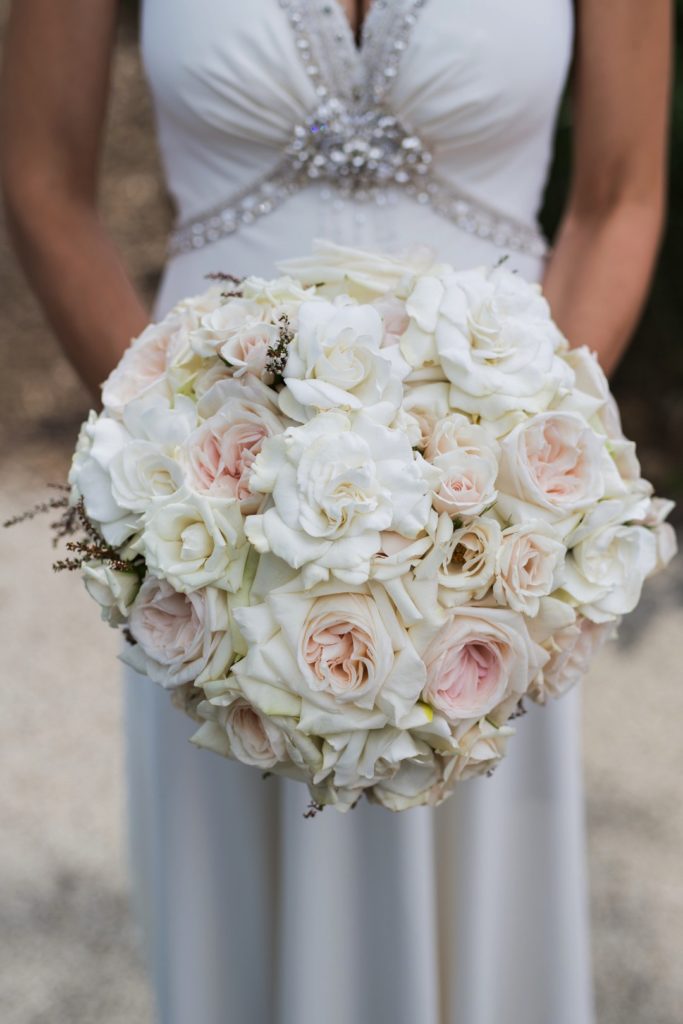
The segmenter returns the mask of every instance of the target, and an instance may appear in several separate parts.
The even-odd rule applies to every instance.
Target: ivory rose
[[[315,240],[312,255],[282,261],[277,265],[279,269],[305,283],[322,285],[317,291],[328,295],[343,294],[348,295],[360,302],[369,302],[389,291],[400,294],[402,288],[417,274],[425,272],[434,262],[434,253],[427,246],[415,246],[403,252],[392,254],[365,251],[324,240]]]
[[[217,695],[200,703],[197,710],[202,724],[190,740],[197,746],[265,770],[277,768],[278,773],[300,781],[307,781],[313,791],[312,779],[319,774],[322,761],[320,741],[307,737],[297,729],[296,719],[287,716],[261,712],[231,687],[229,682],[211,684]],[[325,802],[333,803],[335,794],[321,791]]]
[[[538,614],[541,598],[550,594],[559,586],[562,580],[566,549],[551,526],[543,522],[532,522],[509,527],[502,532],[500,546],[496,554],[496,576],[493,588],[493,594],[500,605],[508,606],[516,611],[532,617]]]
[[[656,569],[658,558],[657,538],[652,530],[640,525],[629,525],[630,518],[637,519],[639,509],[647,508],[647,501],[637,499],[629,505],[618,500],[605,500],[589,512],[571,537],[571,550],[566,562],[564,588],[576,604],[580,612],[595,622],[610,621],[633,610],[638,602],[644,581]]]
[[[82,570],[85,587],[90,595],[100,605],[102,618],[113,626],[118,626],[126,621],[130,607],[140,587],[140,578],[136,571],[123,571],[114,569],[101,562],[91,561],[83,565]]]
[[[268,309],[256,303],[240,297],[235,297],[228,301],[224,301],[214,308],[209,309],[200,317],[199,324],[192,333],[190,343],[196,353],[205,358],[217,355],[223,346],[233,338],[240,331],[248,333],[252,330],[257,330],[264,325],[268,316]]]
[[[448,608],[484,598],[494,581],[497,556],[501,541],[501,526],[492,516],[477,517],[468,524],[453,530],[448,537],[442,532],[433,550],[416,569],[415,574],[418,579],[435,579],[438,585],[440,602]]]
[[[280,407],[286,415],[302,423],[317,411],[338,408],[351,412],[363,409],[364,414],[386,425],[393,419],[402,399],[402,380],[409,370],[395,347],[382,348],[384,330],[381,317],[374,307],[316,301],[303,303],[299,310],[297,334],[289,346],[285,373],[285,387],[280,393]]]
[[[523,695],[533,678],[548,658],[547,653],[531,639],[522,616],[506,609],[469,607],[455,609],[446,624],[422,654],[428,673],[422,697],[453,724],[465,719],[484,717],[511,695]]]
[[[413,416],[419,425],[420,430],[419,447],[423,449],[427,447],[437,423],[449,413],[448,384],[441,382],[429,382],[405,387],[402,409],[405,413]]]
[[[218,499],[193,493],[184,488],[169,500],[154,506],[145,514],[139,549],[143,553],[150,571],[156,575],[166,579],[181,593],[187,593],[211,584],[234,593],[241,585],[248,549],[244,536],[242,515],[237,500]]]
[[[574,374],[558,353],[567,345],[551,318],[549,308],[538,287],[503,269],[458,272],[446,267],[441,274],[418,278],[405,304],[413,322],[401,339],[402,354],[416,371],[431,367],[432,375],[439,367],[450,384],[450,407],[494,421],[514,410],[536,413],[546,410],[552,400],[572,386]]]
[[[72,501],[83,500],[86,513],[90,519],[99,529],[107,543],[114,545],[122,545],[139,530],[141,517],[118,503],[113,494],[110,468],[113,461],[131,441],[130,434],[120,422],[106,415],[98,416],[92,411],[87,421],[82,425],[69,473]]]
[[[359,730],[327,736],[322,746],[323,762],[318,774],[321,780],[330,775],[335,786],[343,787],[360,792],[379,781],[392,778],[407,759],[431,759],[431,752],[427,744],[419,740],[409,731],[389,726],[380,729]]]
[[[435,421],[424,453],[426,458],[430,461],[454,451],[459,451],[497,461],[500,456],[500,448],[495,438],[484,426],[474,423],[467,417],[458,413],[451,413]]]
[[[351,584],[359,583],[368,578],[372,556],[379,550],[381,531],[389,530],[414,539],[428,521],[430,468],[412,450],[405,436],[360,416],[352,420],[339,410],[322,413],[302,426],[288,428],[283,434],[266,439],[252,466],[250,485],[252,492],[272,494],[273,506],[261,514],[248,517],[245,523],[247,538],[261,554],[270,550],[294,568],[303,568],[306,586],[333,576]]]

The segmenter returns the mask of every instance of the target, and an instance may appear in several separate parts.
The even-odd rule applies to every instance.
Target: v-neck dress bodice
[[[191,747],[193,724],[170,705],[167,694],[129,671],[126,709],[134,902],[143,928],[161,1024],[538,1024],[592,1023],[576,693],[520,719],[508,755],[491,779],[467,781],[441,807],[394,814],[363,802],[345,816],[330,809],[308,821],[302,816],[309,797],[304,787]],[[376,250],[428,243],[439,257],[464,268],[503,257],[528,278],[539,280],[545,263],[535,224],[550,158],[554,123],[572,52],[572,0],[372,0],[359,49],[339,0],[142,0],[142,51],[153,94],[164,171],[186,244],[173,247],[157,299],[157,313],[206,286],[207,272],[272,275],[279,259],[307,254],[315,237]]]
[[[572,36],[572,0],[527,0],[519,5],[492,0],[374,0],[364,19],[361,46],[356,45],[349,19],[338,0],[252,0],[247,4],[196,0],[191,5],[145,0],[143,20],[143,53],[155,100],[162,157],[181,226],[187,229],[176,247],[188,249],[250,226],[264,207],[268,213],[293,192],[314,192],[323,200],[341,184],[358,205],[360,192],[371,193],[366,218],[382,219],[380,211],[408,191],[413,204],[435,207],[440,217],[455,220],[463,231],[497,240],[502,248],[543,255],[536,220],[549,160],[555,118],[570,59]],[[393,144],[386,126],[368,135],[381,117],[396,119],[399,133]],[[378,166],[365,175],[373,142],[379,153]],[[321,227],[334,229],[335,219],[322,210]],[[398,173],[391,174],[398,151]],[[420,171],[423,154],[430,165]]]

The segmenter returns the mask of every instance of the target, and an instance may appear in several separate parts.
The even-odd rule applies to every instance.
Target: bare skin
[[[94,395],[132,337],[142,330],[149,317],[96,213],[98,158],[107,99],[117,0],[15,0],[10,14],[1,88],[2,180],[10,227],[29,279],[66,353]],[[661,234],[665,206],[667,129],[671,72],[672,0],[577,0],[578,19],[573,92],[575,156],[571,192],[543,284],[559,325],[573,342],[595,348],[606,372],[612,372],[627,345],[647,294]],[[335,0],[341,2],[355,31],[368,10],[369,0]]]

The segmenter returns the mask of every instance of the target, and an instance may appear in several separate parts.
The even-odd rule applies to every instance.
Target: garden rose
[[[427,679],[423,692],[423,698],[453,724],[465,719],[483,717],[513,694],[521,696],[527,689],[531,681],[548,658],[547,653],[530,638],[523,616],[505,609],[467,607],[455,609],[446,624],[422,654],[427,670]]]
[[[602,439],[577,414],[548,412],[537,415],[516,427],[501,442],[501,461],[497,486],[499,491],[498,507],[500,515],[515,522],[541,518],[559,525],[563,521],[571,526],[571,517],[595,504],[605,493],[605,461],[609,459]]]
[[[234,657],[226,592],[210,586],[190,593],[179,593],[167,580],[148,575],[143,583],[129,613],[129,629],[135,645],[124,650],[122,658],[138,671],[167,688],[218,677],[226,673]]]
[[[250,384],[240,385],[232,381],[223,381],[214,386],[199,403],[199,409],[209,417],[186,439],[179,456],[187,467],[189,487],[200,493],[220,497],[238,499],[243,513],[256,512],[263,498],[252,493],[249,482],[252,464],[262,445],[265,438],[281,433],[284,428],[282,419],[271,402],[266,388],[260,389]]]
[[[246,697],[268,714],[276,707],[279,713],[298,714],[303,732],[323,736],[358,729],[372,729],[391,724],[399,726],[416,702],[425,679],[425,667],[400,624],[391,603],[379,584],[359,589],[323,583],[311,591],[304,591],[298,578],[266,595],[263,604],[236,609],[235,617],[250,649],[233,670]]]
[[[556,633],[550,648],[551,656],[539,677],[538,684],[532,688],[531,695],[537,702],[544,703],[548,696],[558,698],[579,683],[586,674],[595,656],[615,631],[619,620],[600,623],[596,623],[585,617],[579,616],[574,624]]]
[[[502,532],[500,545],[496,555],[496,577],[493,588],[494,595],[499,604],[508,606],[516,611],[532,617],[538,614],[541,598],[552,593],[561,583],[566,552],[566,548],[550,525],[542,522],[532,522],[509,527]]]

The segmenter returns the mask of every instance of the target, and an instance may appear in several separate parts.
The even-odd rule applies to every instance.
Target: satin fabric
[[[129,671],[126,690],[130,828],[134,900],[152,976],[161,1024],[499,1024],[592,1024],[592,1010],[577,693],[521,719],[508,756],[492,778],[464,782],[442,807],[394,814],[363,802],[345,816],[329,809],[310,820],[302,817],[309,797],[304,787],[216,757],[188,744],[194,725],[171,706],[167,693]],[[419,15],[388,99],[432,147],[439,175],[517,219],[532,222],[541,202],[556,112],[572,49],[571,0],[427,0]],[[316,102],[278,0],[193,0],[143,0],[142,53],[153,92],[164,168],[182,220],[252,183],[278,161],[292,128]],[[157,300],[160,315],[182,296],[204,289],[209,271],[272,275],[278,259],[306,253],[315,236],[372,248],[394,248],[425,241],[456,267],[495,262],[503,254],[489,241],[469,235],[404,195],[387,209],[328,196],[325,186],[311,186],[235,235],[168,263]],[[531,279],[542,277],[542,261],[517,254],[509,262]]]

